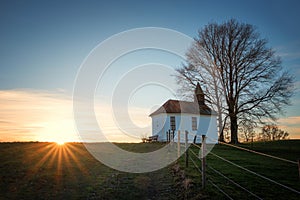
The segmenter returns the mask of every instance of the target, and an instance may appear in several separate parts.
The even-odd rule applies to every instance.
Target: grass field
[[[201,191],[201,176],[193,166],[193,162],[189,161],[189,167],[185,169],[183,158],[179,159],[178,164],[174,163],[163,169],[154,172],[141,174],[133,174],[116,171],[105,166],[93,158],[80,143],[70,143],[60,146],[54,143],[0,143],[0,199],[185,199],[224,199],[224,196],[208,183],[206,191]],[[240,165],[295,189],[300,190],[300,184],[297,165],[283,162],[246,152],[222,145],[216,145],[212,152]],[[227,163],[211,155],[207,156],[207,164],[240,184],[259,196],[265,199],[299,199],[300,196],[280,187],[254,176]],[[291,160],[297,160],[300,156],[300,141],[291,141],[256,143],[242,146]],[[208,177],[227,193],[235,199],[256,199],[230,183],[212,171],[208,169]],[[160,148],[165,144],[159,143],[142,143],[138,144],[117,144],[124,149],[136,152],[148,152]],[[193,152],[197,152],[197,148],[192,147]]]
[[[297,164],[290,163],[263,156],[248,152],[236,149],[232,147],[223,145],[216,145],[211,152],[232,162],[273,180],[282,184],[300,191],[300,182]],[[208,154],[207,159],[207,165],[218,171],[258,196],[264,199],[300,199],[300,195],[292,192],[269,181],[263,179],[237,167],[230,164],[211,154]],[[297,161],[300,157],[300,140],[287,140],[289,141],[259,142],[251,144],[242,144],[239,146],[246,148],[287,159],[294,161]],[[234,199],[256,199],[256,198],[233,184],[208,167],[207,172],[208,179],[211,180]],[[194,188],[201,188],[201,176],[190,160],[189,162],[189,166],[185,171],[194,182]],[[226,197],[208,182],[208,184],[205,193],[214,199],[223,199]],[[199,148],[191,147],[191,150],[198,153]],[[197,160],[194,155],[190,153],[192,159]],[[181,166],[184,166],[184,161],[182,158],[181,162]],[[201,166],[200,161],[197,161],[196,165]],[[195,193],[190,196],[195,196]]]
[[[132,174],[120,172],[109,168],[94,159],[86,150],[82,144],[71,143],[60,146],[54,143],[0,143],[0,199],[177,199],[176,192],[173,183],[173,178],[170,172],[170,168],[165,168],[152,173],[138,174]],[[123,148],[132,151],[146,152],[159,148],[164,144],[155,143],[157,144],[118,144]]]

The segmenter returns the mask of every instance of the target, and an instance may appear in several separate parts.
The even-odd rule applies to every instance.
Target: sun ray
[[[73,181],[77,181],[75,174],[81,173],[85,176],[90,174],[86,167],[85,162],[86,158],[91,159],[86,155],[89,155],[84,147],[81,143],[65,143],[62,145],[52,142],[54,143],[35,143],[29,146],[26,151],[29,152],[24,159],[24,164],[34,166],[29,169],[29,167],[25,176],[27,180],[31,180],[36,178],[41,171],[39,170],[46,170],[52,173],[52,177],[55,183],[53,186],[60,190],[63,185],[64,177],[72,177]]]
[[[62,169],[62,155],[63,147],[60,146],[60,144],[57,148],[57,152],[56,163],[57,163],[56,170],[56,176],[57,186],[60,186],[61,184],[61,179],[63,174]]]
[[[71,150],[70,148],[65,148],[65,149],[67,153],[67,155],[69,155],[71,159],[72,159],[79,169],[81,171],[86,175],[87,175],[89,174],[87,169],[82,165],[84,164],[81,164],[77,158]]]
[[[34,155],[37,156],[39,156],[39,154],[43,154],[46,150],[47,152],[47,147],[50,148],[50,149],[40,161],[37,161],[39,162],[35,164],[33,168],[34,170],[38,170],[49,158],[53,153],[55,151],[55,147],[54,149],[52,144],[51,146],[46,146],[43,150],[43,148],[36,151],[35,151]]]

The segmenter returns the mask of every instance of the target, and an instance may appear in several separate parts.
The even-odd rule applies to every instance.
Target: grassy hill
[[[205,191],[201,191],[201,177],[189,159],[189,168],[184,167],[184,158],[180,158],[177,164],[173,164],[163,169],[154,172],[141,174],[133,174],[116,171],[105,166],[93,158],[80,143],[70,143],[60,146],[54,143],[0,143],[0,199],[185,199],[222,199],[226,198],[209,183]],[[212,152],[246,168],[268,177],[290,187],[300,190],[300,181],[298,177],[298,169],[296,165],[269,158],[222,145],[216,145]],[[300,195],[294,194],[285,189],[254,176],[219,159],[209,154],[207,158],[207,164],[235,181],[264,199],[299,199]],[[241,146],[291,160],[297,160],[300,156],[300,141],[287,141],[247,144]],[[208,170],[208,177],[224,191],[236,199],[255,199],[250,195],[233,185],[211,170]],[[142,143],[138,144],[117,144],[124,149],[136,152],[148,152],[160,148],[165,144],[159,143]],[[191,150],[197,153],[198,149],[191,146]],[[200,166],[200,161],[196,162]]]
[[[225,161],[211,154],[208,154],[207,159],[207,175],[209,180],[211,180],[233,199],[256,199],[255,197],[236,186],[216,172],[216,170],[261,198],[266,199],[300,199],[300,195],[280,186],[248,172]],[[258,174],[266,177],[286,186],[300,191],[300,182],[297,164],[290,163],[241,150],[225,145],[216,145],[211,152],[221,157],[228,160],[233,163],[250,170]],[[300,140],[287,140],[285,141],[263,142],[258,142],[251,144],[240,144],[241,147],[249,149],[286,159],[296,162],[300,157]],[[194,188],[201,188],[201,177],[191,161],[189,161],[189,168],[186,169],[187,173],[192,180],[194,180]],[[215,187],[208,183],[207,188],[205,192],[213,199],[225,199],[224,195],[218,191]],[[201,167],[201,163],[190,152],[190,156],[195,160],[197,165]],[[198,152],[199,149],[195,147],[191,147],[191,151]],[[183,160],[181,160],[181,166],[183,166]]]

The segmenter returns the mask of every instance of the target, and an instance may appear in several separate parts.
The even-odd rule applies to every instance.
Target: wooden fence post
[[[173,130],[172,133],[172,140],[174,143],[175,131],[176,130]]]
[[[201,151],[202,155],[201,153],[202,165],[202,189],[205,189],[206,183],[206,139],[205,135],[202,135],[202,140]]]
[[[169,132],[167,130],[166,134],[167,142],[169,142]]]
[[[185,131],[185,166],[187,169],[188,165],[188,156],[189,158],[188,151],[188,131]]]
[[[178,139],[177,143],[177,147],[178,159],[180,156],[180,145],[181,147],[180,138],[180,131],[179,129],[177,134],[178,136],[177,140]]]
[[[298,159],[298,165],[299,177],[299,181],[300,179],[300,159]]]

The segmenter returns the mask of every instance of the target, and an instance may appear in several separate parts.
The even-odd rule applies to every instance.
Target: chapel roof
[[[189,114],[208,115],[216,115],[216,112],[210,108],[205,104],[205,95],[199,83],[198,81],[194,93],[194,101],[192,102],[187,101],[173,100],[171,99],[167,101],[155,111],[149,115],[151,116],[163,113],[185,113]]]
[[[209,108],[206,104],[200,105],[199,106],[198,102],[193,102],[174,100],[171,99],[167,101],[155,111],[149,115],[151,116],[163,113],[184,113],[191,114],[210,115],[216,115],[216,112]]]

